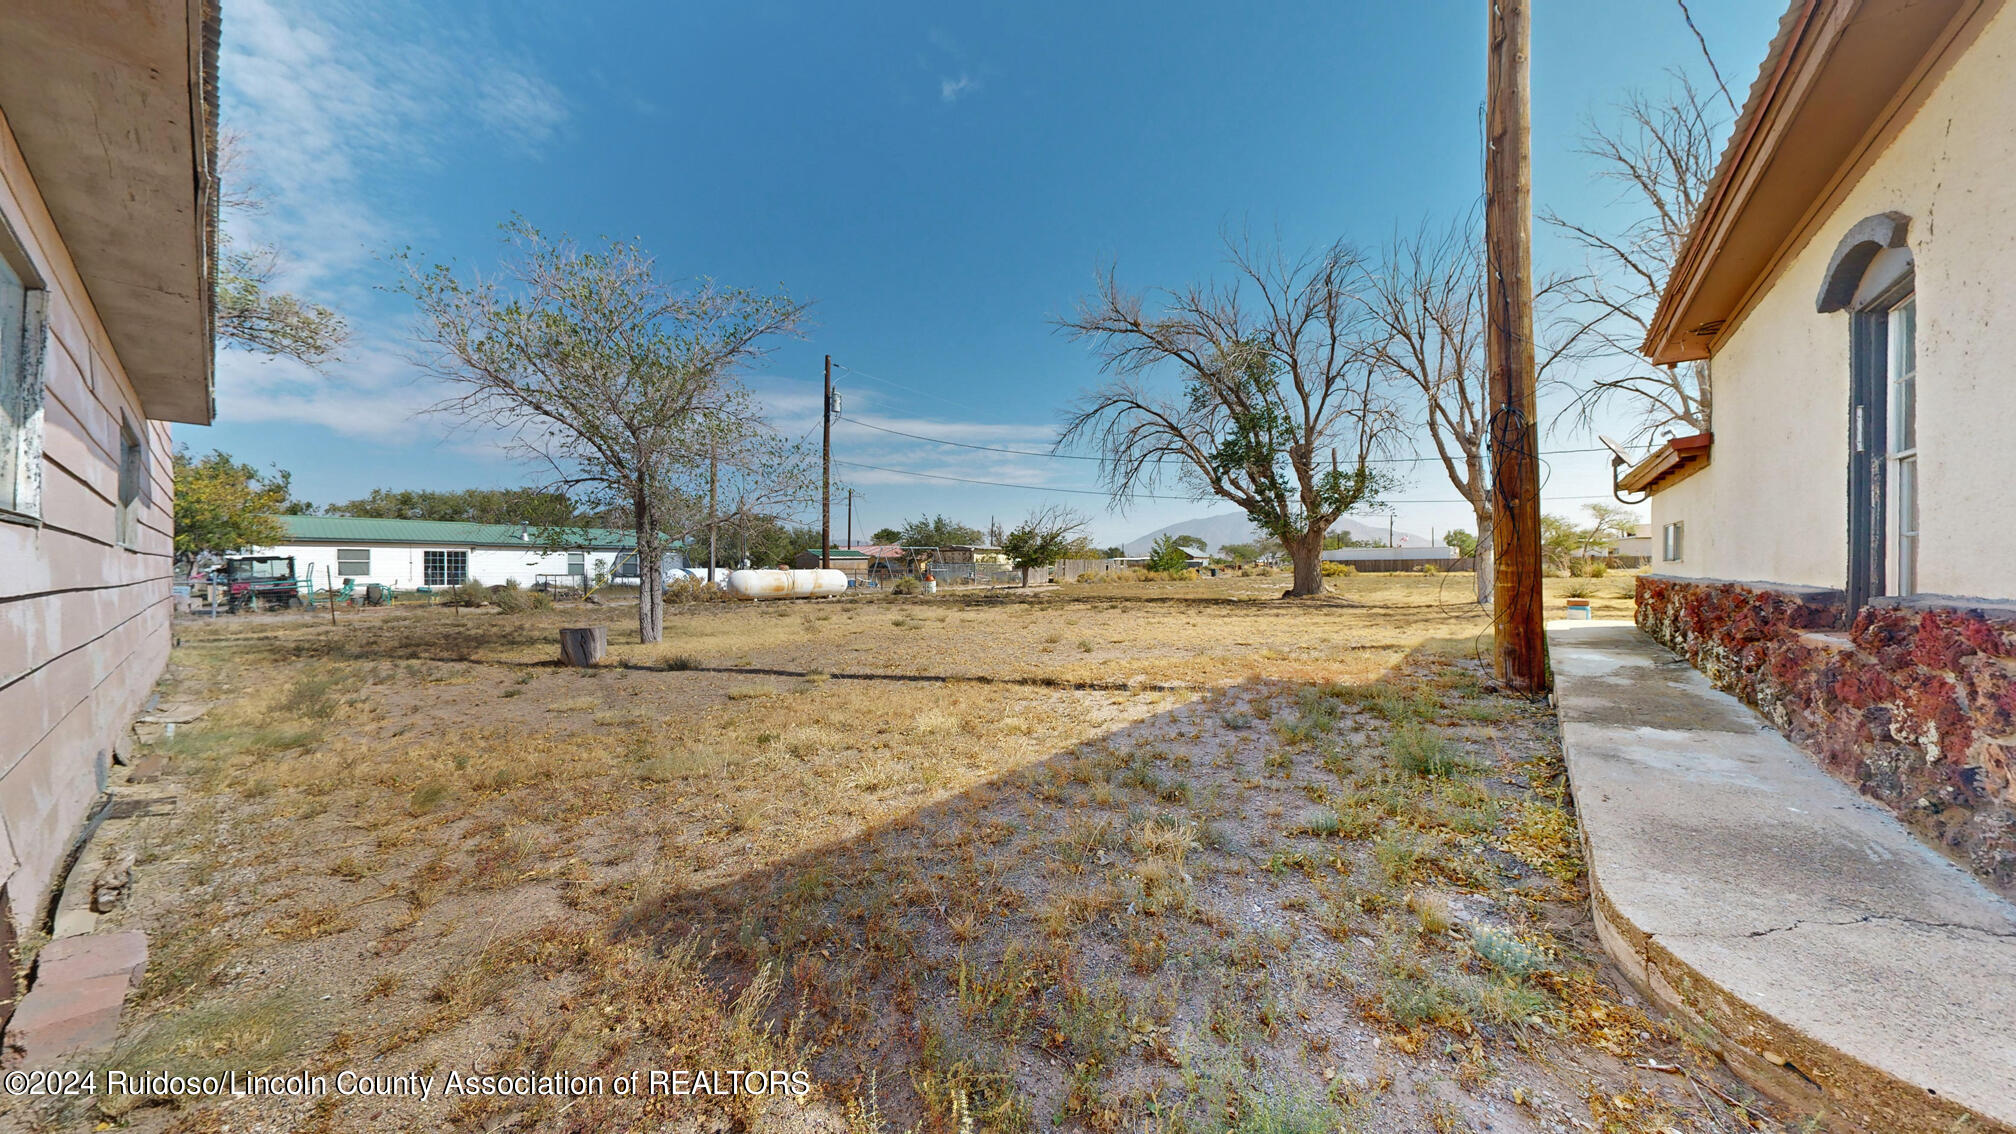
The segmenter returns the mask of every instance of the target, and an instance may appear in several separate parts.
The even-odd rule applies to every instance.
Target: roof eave
[[[1664,365],[1707,358],[1784,259],[1822,215],[1853,170],[1885,140],[1885,133],[1930,85],[1925,81],[1970,20],[2001,5],[2002,0],[1794,0],[1782,21],[1649,324],[1642,351],[1655,363]]]
[[[0,6],[0,41],[8,44],[11,66],[0,67],[0,104],[70,261],[146,417],[206,425],[214,418],[214,282],[217,250],[216,85],[219,19],[217,0],[185,0],[142,7],[100,0],[12,0]]]
[[[1712,432],[1668,439],[1618,479],[1616,488],[1626,492],[1655,494],[1691,476],[1709,465],[1713,438]]]

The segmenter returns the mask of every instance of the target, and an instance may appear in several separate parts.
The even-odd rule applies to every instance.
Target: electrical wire
[[[835,418],[867,429],[925,442],[982,451],[1049,459],[1066,459],[1086,461],[1100,461],[1105,458],[1090,455],[1032,451],[984,445],[922,435],[877,425],[843,414],[837,414]],[[1417,456],[1405,458],[1369,458],[1367,464],[1406,464],[1441,461],[1441,456]],[[1542,452],[1542,456],[1608,452],[1608,448],[1598,447],[1554,450]]]
[[[888,467],[851,461],[836,457],[832,463],[895,475],[927,479],[1040,492],[1111,496],[1108,490],[1038,485],[971,478]],[[1466,498],[1382,500],[1376,503],[1383,505],[1471,504]],[[1144,493],[1128,493],[1128,497],[1134,499],[1197,502],[1199,497]],[[1607,498],[1602,494],[1553,497],[1557,500],[1596,500]]]
[[[832,365],[837,369],[859,376],[903,392],[936,400],[963,409],[973,409],[971,406],[928,391],[918,389],[877,376],[835,361]]]

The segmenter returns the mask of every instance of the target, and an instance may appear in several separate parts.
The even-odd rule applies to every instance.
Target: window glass
[[[280,559],[244,559],[232,561],[228,573],[231,578],[257,580],[289,578],[292,568],[291,560],[284,558]]]
[[[1915,295],[1897,304],[1889,313],[1889,402],[1890,406],[1889,451],[1891,462],[1891,535],[1892,539],[1891,592],[1901,596],[1916,593],[1919,513],[1917,477],[1915,338]]]
[[[18,466],[22,458],[21,442],[28,402],[26,387],[29,376],[24,373],[27,288],[4,257],[0,257],[0,508],[17,509]]]
[[[117,530],[115,534],[117,542],[130,547],[138,543],[141,486],[144,475],[144,447],[131,424],[122,421],[116,521]]]
[[[1684,526],[1682,522],[1675,522],[1664,525],[1663,559],[1668,562],[1682,561],[1683,549]]]
[[[370,549],[337,549],[337,571],[340,576],[349,577],[364,576],[370,574]]]
[[[423,552],[423,584],[429,586],[455,586],[467,581],[467,552],[459,550],[428,550]]]

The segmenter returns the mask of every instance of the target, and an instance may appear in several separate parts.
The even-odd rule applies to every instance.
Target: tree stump
[[[565,664],[580,667],[594,666],[602,660],[606,651],[606,626],[560,629],[561,658]]]

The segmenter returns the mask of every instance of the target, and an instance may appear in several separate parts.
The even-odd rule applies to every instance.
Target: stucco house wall
[[[172,551],[171,436],[167,423],[148,420],[0,107],[0,217],[46,286],[46,323],[41,336],[43,379],[40,514],[0,516],[0,870],[17,930],[28,930],[42,893],[104,781],[110,755],[165,664],[170,645]],[[119,541],[117,512],[122,421],[142,441],[144,474],[130,541]]]
[[[1838,197],[1712,340],[1713,440],[1709,465],[1656,491],[1651,503],[1654,561],[1637,585],[1639,625],[1764,713],[1832,773],[1858,786],[1994,885],[2016,894],[2016,521],[2016,454],[2007,442],[2016,396],[2008,362],[2016,344],[2016,140],[2016,5],[1980,6],[1978,34],[1957,36],[1909,119],[1876,127],[1888,140],[1825,195]],[[1908,254],[1888,247],[1863,271],[1856,302],[1825,315],[1816,309],[1837,250],[1860,221],[1888,213],[1909,217],[1905,239],[1914,282],[1919,547],[1914,595],[1874,595],[1856,609],[1849,588],[1848,478],[1855,308],[1874,298]],[[1664,558],[1664,528],[1684,523],[1681,558]],[[1737,264],[1757,263],[1759,248],[1736,244],[1715,254]],[[1775,161],[1800,150],[1797,132],[1782,139]],[[1910,18],[1909,5],[1885,9],[1892,20]]]
[[[1908,241],[1916,272],[1920,515],[1919,592],[2004,598],[2016,596],[2016,525],[2011,492],[2016,472],[2007,426],[2016,419],[2016,389],[2008,361],[2016,352],[2016,187],[2016,5],[1997,12],[1920,107],[1733,327],[1723,333],[1711,358],[1714,442],[1710,467],[1652,498],[1654,541],[1669,522],[1685,521],[1684,559],[1672,564],[1654,554],[1653,569],[1675,575],[1841,588],[1846,577],[1850,314],[1817,314],[1814,303],[1837,242],[1858,220],[1891,210],[1911,217]]]

